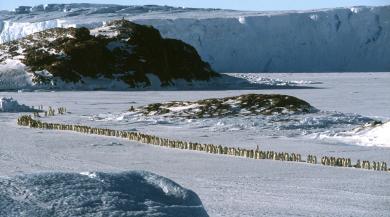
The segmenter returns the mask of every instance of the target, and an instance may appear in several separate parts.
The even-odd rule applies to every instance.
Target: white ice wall
[[[206,18],[201,16],[194,18],[197,12],[192,12],[191,16],[175,18],[171,15],[166,18],[156,18],[144,16],[140,18],[129,18],[139,23],[152,25],[159,29],[163,36],[180,39],[194,46],[203,58],[211,64],[217,71],[228,72],[232,71],[241,72],[256,72],[289,71],[293,72],[310,71],[390,71],[390,6],[386,7],[369,7],[349,8],[308,12],[290,12],[263,14],[243,13],[236,16],[237,12],[216,13],[214,17],[208,14]],[[71,18],[75,21],[64,18],[61,22],[57,19],[34,23],[4,22],[0,38],[0,42],[16,39],[30,33],[53,27],[68,26],[72,24],[91,26],[99,26],[103,18],[100,14],[96,19]],[[105,19],[115,19],[108,15]]]
[[[294,72],[305,71],[390,71],[390,7],[376,10],[364,9],[359,10],[353,9],[342,9],[324,12],[308,13],[293,13],[270,16],[255,16],[247,17],[207,19],[147,20],[140,22],[152,24],[160,30],[164,36],[178,38],[196,47],[203,58],[219,71],[237,71],[241,72],[260,71],[290,71]]]

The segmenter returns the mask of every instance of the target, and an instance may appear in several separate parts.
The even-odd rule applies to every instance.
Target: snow
[[[0,112],[27,112],[36,111],[36,110],[23,104],[22,105],[18,103],[19,102],[15,100],[11,97],[0,97]]]
[[[174,106],[167,108],[171,111],[176,112],[180,112],[184,110],[194,109],[199,107],[199,105],[195,103],[192,103],[192,104],[180,106]]]
[[[239,23],[244,24],[246,23],[246,21],[245,17],[241,16],[238,18]]]
[[[193,192],[184,188],[170,180],[152,173],[141,171],[131,171],[119,173],[85,172],[78,173],[47,173],[32,175],[27,175],[5,178],[0,178],[0,215],[10,217],[15,216],[29,216],[33,217],[50,216],[104,216],[108,215],[123,216],[190,216],[197,217],[208,216],[198,196]]]
[[[213,217],[232,216],[348,216],[366,217],[389,216],[390,190],[388,186],[390,179],[389,173],[362,169],[330,167],[300,163],[248,159],[172,149],[142,144],[122,139],[100,136],[90,136],[79,133],[33,129],[17,126],[15,122],[20,113],[0,113],[0,176],[11,176],[47,172],[68,172],[77,173],[89,171],[84,177],[94,176],[94,171],[109,172],[121,172],[131,170],[145,170],[164,176],[196,192],[208,214]],[[273,129],[275,136],[261,130],[246,128],[239,130],[239,122],[226,131],[220,130],[214,131],[209,127],[193,127],[190,119],[187,124],[168,123],[165,119],[157,119],[153,122],[141,120],[135,122],[125,115],[130,106],[137,107],[152,103],[172,101],[194,101],[207,98],[216,98],[253,93],[263,94],[270,93],[287,94],[303,99],[325,113],[322,119],[318,117],[307,118],[307,123],[322,124],[322,128],[315,128],[317,133],[330,131],[334,128],[339,128],[341,132],[348,132],[363,124],[366,118],[380,120],[386,124],[390,119],[390,94],[390,73],[270,73],[257,76],[273,79],[316,82],[311,89],[219,90],[157,91],[70,91],[48,92],[5,92],[1,94],[11,97],[24,104],[38,106],[66,107],[70,114],[41,118],[46,122],[61,122],[143,132],[168,138],[197,142],[218,144],[252,149],[259,145],[259,149],[301,153],[305,159],[307,155],[349,157],[354,163],[358,160],[383,161],[390,162],[390,148],[382,146],[360,145],[351,140],[347,142],[335,139],[318,139],[310,135],[293,134],[288,135],[289,129]],[[103,119],[90,119],[99,114]],[[113,118],[104,119],[103,115]],[[326,124],[331,119],[333,124]],[[116,118],[122,115],[122,120]]]
[[[105,25],[108,23],[104,22],[102,23],[102,27],[94,28],[90,31],[90,34],[96,36],[100,35],[103,36],[110,38],[111,38],[115,37],[119,35],[119,32],[117,31],[112,30],[112,28],[113,27]]]
[[[356,13],[360,13],[358,12],[362,11],[362,9],[357,7],[353,7],[349,9],[352,11],[350,12]]]
[[[390,148],[390,121],[381,125],[370,127],[359,127],[355,129],[350,131],[337,133],[332,135],[325,135],[320,137],[324,138],[339,140],[346,143],[353,143],[358,145],[367,146],[372,146],[385,147]]]
[[[333,72],[347,71],[351,72],[362,71],[390,71],[390,63],[386,57],[390,55],[390,15],[390,6],[374,7],[356,7],[301,11],[252,12],[224,10],[171,8],[152,6],[137,7],[127,6],[79,4],[71,5],[53,5],[60,10],[39,11],[28,14],[0,14],[1,25],[0,42],[16,39],[31,33],[53,27],[85,26],[89,28],[102,27],[106,21],[123,18],[142,24],[152,25],[161,31],[163,36],[182,40],[194,46],[205,61],[209,62],[215,70],[223,72]],[[65,7],[74,12],[62,12]]]
[[[317,21],[319,18],[320,17],[316,14],[311,15],[309,16],[311,20],[312,19],[313,21]]]

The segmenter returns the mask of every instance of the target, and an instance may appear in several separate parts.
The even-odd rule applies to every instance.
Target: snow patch
[[[244,24],[246,24],[246,18],[242,16],[241,15],[238,19],[239,23]]]
[[[310,18],[311,19],[315,21],[316,21],[320,18],[319,17],[317,14],[313,14],[309,16]]]
[[[30,175],[26,175],[0,179],[0,205],[2,214],[9,217],[24,216],[38,217],[39,216],[106,216],[110,215],[121,216],[173,216],[204,217],[208,216],[198,196],[190,190],[184,188],[170,180],[152,173],[141,171],[132,171],[130,172],[116,173],[84,172],[80,174],[72,173],[49,173]]]
[[[363,8],[353,7],[349,9],[351,10],[350,11],[356,14],[357,13],[358,13],[363,10],[361,9]]]

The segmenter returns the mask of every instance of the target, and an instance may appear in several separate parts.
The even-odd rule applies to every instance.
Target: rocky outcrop
[[[156,75],[163,86],[174,85],[175,80],[182,79],[188,81],[200,80],[205,81],[218,75],[211,68],[208,63],[202,61],[196,50],[191,46],[179,40],[162,38],[159,31],[150,26],[139,25],[126,20],[117,20],[106,23],[103,27],[90,30],[86,28],[55,28],[32,34],[19,40],[13,41],[0,45],[0,63],[5,64],[10,61],[19,61],[25,65],[28,72],[32,74],[33,83],[46,84],[56,79],[70,83],[84,82],[83,78],[89,78],[96,79],[101,78],[122,81],[131,87],[146,87],[151,85],[150,75]]]
[[[207,99],[190,102],[191,101],[176,101],[165,103],[157,103],[144,106],[134,110],[145,115],[160,115],[174,117],[197,118],[209,118],[213,117],[236,116],[240,115],[244,116],[253,115],[291,114],[300,113],[308,113],[318,111],[308,103],[302,100],[292,96],[275,94],[248,94],[244,95],[221,98]]]

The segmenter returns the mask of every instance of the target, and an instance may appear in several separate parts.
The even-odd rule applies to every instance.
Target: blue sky
[[[243,10],[293,10],[308,9],[325,8],[338,7],[362,5],[369,5],[373,6],[378,5],[390,5],[390,0],[108,0],[62,0],[58,1],[52,0],[0,0],[0,10],[9,10],[21,5],[34,5],[52,3],[108,3],[112,4],[135,5],[153,4],[190,7],[217,8],[221,8]]]

